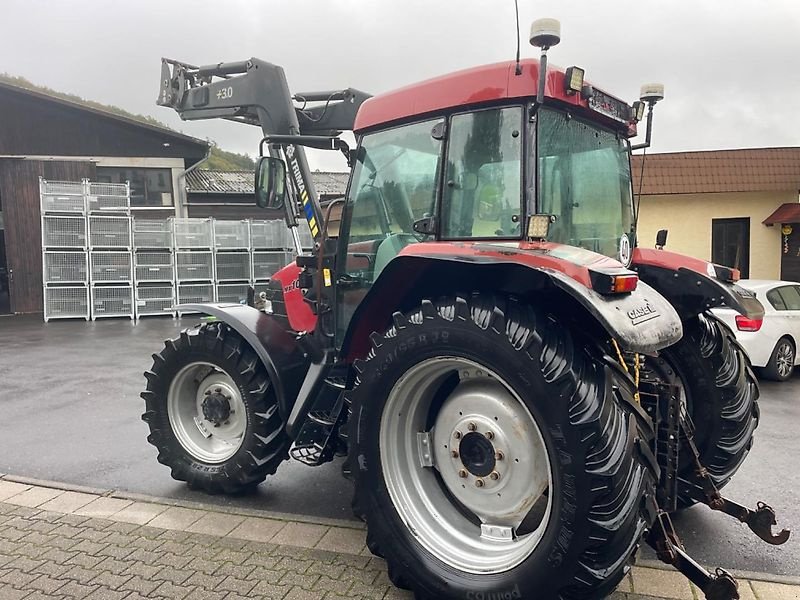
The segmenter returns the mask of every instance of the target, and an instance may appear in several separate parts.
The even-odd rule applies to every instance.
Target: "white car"
[[[723,320],[734,332],[737,339],[746,350],[754,367],[761,367],[763,376],[778,381],[786,381],[791,377],[794,366],[798,364],[797,344],[800,339],[800,285],[796,282],[769,280],[740,280],[739,285],[755,294],[764,307],[765,313],[763,320],[750,319],[729,308],[713,309],[713,313]]]

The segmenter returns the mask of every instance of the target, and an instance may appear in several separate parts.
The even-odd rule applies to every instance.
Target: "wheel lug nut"
[[[495,459],[499,461],[503,460],[504,458],[504,454],[503,452],[498,450],[495,454]]]
[[[221,388],[215,388],[215,393],[220,394],[221,392]]]
[[[499,479],[500,478],[500,474],[496,471],[494,471],[489,475],[490,479],[495,481]]]
[[[454,434],[454,438],[457,439],[461,439],[462,435],[463,434],[459,431],[455,431]]]
[[[476,487],[480,488],[484,487],[485,483],[484,483],[483,479],[477,479],[475,483]]]
[[[490,440],[494,439],[494,434],[492,431],[488,431],[485,433],[485,437]]]
[[[211,394],[211,391],[210,390],[206,390],[204,393],[205,396],[207,396]]]
[[[454,451],[451,452],[452,458],[459,458],[459,452],[454,450]]]
[[[462,469],[458,473],[460,478],[466,478],[467,476],[467,471]]]
[[[468,430],[472,432],[476,431],[477,427],[475,423],[470,422],[468,425]]]

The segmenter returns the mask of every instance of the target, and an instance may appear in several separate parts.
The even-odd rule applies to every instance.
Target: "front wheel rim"
[[[231,458],[242,445],[247,426],[246,408],[238,387],[228,373],[218,366],[208,362],[193,362],[183,367],[171,382],[167,397],[167,413],[172,430],[181,447],[195,459],[210,464],[219,464]]]
[[[381,420],[379,439],[383,478],[395,509],[410,532],[424,548],[444,563],[461,571],[477,574],[501,573],[512,569],[527,559],[539,545],[550,521],[553,499],[553,480],[550,456],[535,418],[512,388],[495,373],[476,362],[459,357],[439,357],[422,361],[404,373],[389,393]],[[441,405],[435,415],[431,414],[441,400]]]

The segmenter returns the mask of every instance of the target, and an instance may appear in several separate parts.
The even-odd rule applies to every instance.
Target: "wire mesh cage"
[[[135,279],[137,282],[158,281],[162,282],[171,281],[175,278],[175,267],[172,251],[148,251],[146,252],[135,252],[134,256],[135,272]]]
[[[109,216],[91,215],[89,218],[89,230],[90,248],[131,248],[131,218],[127,216]]]
[[[44,286],[44,317],[45,323],[51,319],[68,318],[83,318],[88,320],[90,316],[89,303],[89,289],[87,285],[79,286]]]
[[[83,196],[85,193],[86,179],[79,182],[67,181],[51,181],[40,178],[40,192],[42,195],[79,196]]]
[[[301,243],[302,248],[307,250],[313,248],[314,242],[308,223],[304,220],[300,220],[297,227]],[[287,248],[293,248],[293,242],[289,234]]]
[[[86,209],[84,196],[80,195],[69,195],[47,194],[41,194],[41,209],[42,213],[49,213],[53,212],[62,213],[76,213],[83,214]]]
[[[251,258],[249,252],[234,251],[230,252],[220,252],[216,254],[216,275],[215,279],[219,281],[249,281],[251,277]]]
[[[247,220],[234,221],[222,220],[214,220],[214,240],[216,249],[237,249],[248,250],[250,247],[250,226]]]
[[[79,250],[77,251],[45,251],[43,254],[43,271],[44,283],[88,283],[88,265],[87,252]]]
[[[78,248],[85,249],[87,244],[86,225],[86,221],[85,217],[79,216],[64,216],[44,215],[42,218],[42,242],[44,247],[59,248]]]
[[[128,317],[133,319],[134,315],[133,308],[133,287],[129,285],[93,285],[91,288],[92,302],[92,320],[104,317]]]
[[[136,317],[151,315],[164,315],[175,314],[174,307],[175,303],[175,289],[173,285],[165,285],[138,285],[135,289],[135,305]]]
[[[250,225],[251,248],[256,249],[282,249],[287,247],[288,230],[284,222],[280,220],[251,220]]]
[[[240,304],[242,303],[246,303],[248,294],[249,284],[245,283],[221,283],[217,285],[217,302],[227,302]]]
[[[178,251],[175,256],[176,262],[176,272],[178,281],[209,281],[213,279],[213,271],[214,258],[212,251]]]
[[[212,220],[209,218],[204,219],[192,218],[173,218],[175,247],[188,249],[199,248],[213,248],[213,231]]]
[[[130,208],[130,197],[128,184],[112,183],[106,183],[88,182],[88,187],[87,206],[89,211],[120,211],[127,212]]]
[[[177,286],[177,296],[178,304],[199,303],[204,303],[213,302],[215,297],[215,286],[211,283],[179,283]]]
[[[132,257],[130,251],[99,251],[90,253],[91,274],[92,282],[132,282]]]
[[[290,261],[290,254],[284,251],[253,251],[253,280],[262,280],[270,278],[277,271],[287,265]]]
[[[135,248],[173,248],[173,233],[172,220],[168,219],[162,220],[134,218],[132,222],[133,226],[133,239]]]

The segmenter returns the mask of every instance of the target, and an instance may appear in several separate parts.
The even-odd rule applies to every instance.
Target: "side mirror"
[[[662,229],[657,232],[655,245],[657,249],[662,249],[666,245],[668,233],[668,229]]]
[[[255,197],[257,206],[264,209],[279,209],[284,207],[286,191],[286,165],[280,158],[269,156],[261,156],[258,160],[255,171]]]

